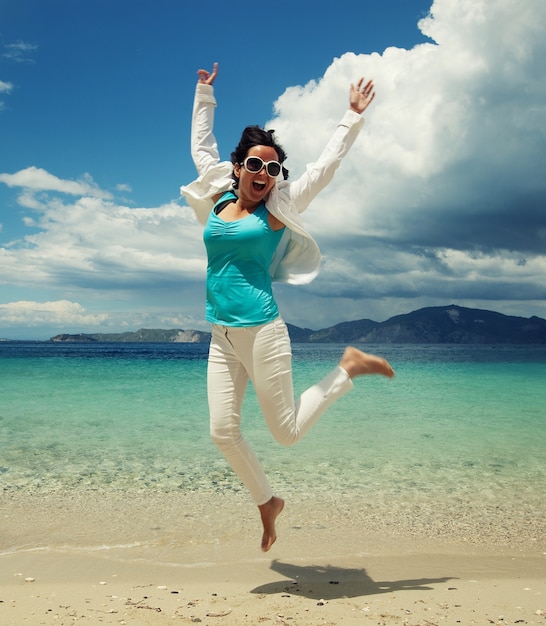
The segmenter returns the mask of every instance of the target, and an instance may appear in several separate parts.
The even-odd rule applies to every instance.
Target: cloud
[[[34,61],[31,55],[37,50],[37,46],[32,44],[21,41],[12,43],[4,44],[0,54],[0,58],[9,61],[20,63],[33,63]],[[11,83],[0,80],[0,94],[9,94],[13,91],[14,85]],[[5,102],[0,99],[0,112],[5,109]]]
[[[191,316],[175,311],[116,311],[90,312],[78,302],[64,300],[56,301],[17,301],[0,304],[0,327],[3,333],[15,336],[26,336],[30,335],[42,340],[60,333],[84,333],[133,331],[139,328],[169,328],[192,329],[204,326]]]
[[[21,286],[128,292],[144,289],[160,290],[170,288],[184,279],[190,282],[203,279],[206,263],[204,258],[201,230],[190,209],[181,207],[174,202],[154,208],[130,208],[109,200],[110,194],[103,191],[88,178],[81,182],[62,180],[43,170],[29,168],[12,175],[0,175],[0,182],[24,188],[18,198],[18,204],[26,210],[23,221],[32,232],[20,240],[10,242],[0,249],[0,283]],[[67,200],[55,192],[72,195],[83,194],[73,200]]]
[[[5,94],[9,95],[12,92],[13,88],[13,84],[9,82],[7,82],[0,80],[0,94]],[[5,104],[3,100],[0,100],[0,112],[5,109]]]
[[[44,302],[22,301],[0,304],[0,323],[4,326],[27,326],[32,327],[46,325],[75,326],[93,324],[99,324],[106,319],[106,315],[102,314],[95,315],[87,313],[85,309],[80,304],[64,300],[51,302]]]
[[[37,291],[54,294],[64,302],[67,294],[81,301],[92,300],[94,309],[99,302],[106,317],[83,315],[74,318],[72,332],[125,329],[151,324],[155,326],[186,321],[191,329],[203,327],[203,296],[206,263],[201,229],[191,210],[174,202],[151,208],[131,208],[117,203],[89,179],[77,183],[60,179],[43,170],[30,168],[12,175],[0,175],[0,181],[22,187],[17,200],[29,233],[21,239],[9,242],[0,248],[0,281],[6,293],[9,289]],[[69,326],[55,325],[53,318],[48,327],[49,333],[64,332]],[[36,320],[44,320],[39,306],[36,311]],[[133,309],[133,313],[119,312],[123,308]],[[28,307],[28,319],[32,319],[32,307]]]
[[[0,181],[10,187],[21,187],[28,190],[39,191],[53,191],[78,196],[91,196],[101,198],[112,198],[111,194],[100,189],[94,182],[92,178],[89,174],[85,174],[80,181],[63,180],[50,173],[43,169],[32,166],[12,174],[0,173]]]
[[[13,62],[22,63],[30,63],[34,62],[31,54],[37,50],[38,46],[22,41],[12,43],[4,44],[2,53],[0,56],[5,59]]]
[[[177,306],[192,302],[198,319],[202,321],[203,287],[206,265],[201,229],[191,210],[174,202],[151,208],[130,208],[107,198],[112,194],[103,191],[88,178],[81,182],[63,180],[44,170],[29,168],[11,175],[0,174],[0,182],[22,188],[16,202],[23,211],[23,222],[30,232],[21,239],[6,243],[0,249],[0,284],[13,287],[75,293],[87,298],[92,294],[96,297],[120,301],[137,300],[147,309],[154,307],[154,300],[172,302]],[[197,298],[187,292],[187,285],[197,285]],[[177,317],[170,312],[169,319]]]
[[[510,0],[458,0],[436,0],[419,28],[433,41],[407,49],[387,48],[382,54],[358,55],[349,52],[333,62],[321,80],[289,89],[276,101],[276,117],[270,123],[289,155],[288,166],[295,177],[320,153],[345,106],[348,84],[363,74],[374,79],[378,96],[366,114],[367,124],[331,183],[302,217],[320,242],[325,258],[322,274],[307,290],[310,295],[352,297],[357,302],[372,297],[416,298],[435,294],[438,299],[540,300],[546,297],[544,278],[546,267],[546,179],[543,172],[546,155],[546,42],[546,3],[536,0],[518,4]]]
[[[0,249],[0,284],[4,285],[4,298],[11,291],[31,290],[54,294],[69,294],[79,300],[93,300],[93,308],[102,307],[101,313],[87,314],[82,305],[63,299],[47,302],[15,302],[0,307],[0,327],[9,327],[20,336],[28,336],[27,328],[43,326],[42,338],[60,332],[116,332],[120,329],[132,330],[141,327],[203,328],[203,298],[206,264],[201,228],[190,209],[173,202],[150,208],[130,208],[118,203],[87,177],[78,182],[63,180],[44,170],[29,168],[12,175],[0,175],[0,181],[20,190],[17,200],[24,224],[30,232],[25,237],[4,244]]]

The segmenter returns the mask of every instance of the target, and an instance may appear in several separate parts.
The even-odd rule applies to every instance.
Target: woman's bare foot
[[[275,520],[282,511],[284,507],[284,501],[280,498],[273,496],[268,502],[262,505],[258,506],[260,513],[264,530],[262,538],[261,549],[265,552],[269,551],[276,540],[277,536],[276,537]]]
[[[351,379],[357,376],[371,374],[379,374],[391,378],[395,375],[393,370],[389,363],[383,358],[363,352],[349,345],[345,350],[344,354],[340,362],[340,366],[346,371]]]

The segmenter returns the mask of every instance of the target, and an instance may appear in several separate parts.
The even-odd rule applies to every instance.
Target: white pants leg
[[[208,363],[208,391],[211,437],[250,492],[257,505],[262,505],[273,496],[271,487],[255,454],[241,434],[241,409],[248,381],[251,380],[267,424],[275,439],[283,445],[292,445],[302,438],[331,404],[352,388],[353,384],[346,371],[337,365],[323,380],[309,388],[295,402],[293,390],[291,345],[286,326],[280,318],[262,326],[243,328],[213,325],[213,330]]]

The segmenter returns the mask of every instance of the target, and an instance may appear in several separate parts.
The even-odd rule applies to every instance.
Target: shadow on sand
[[[367,574],[365,569],[355,569],[326,566],[308,565],[304,566],[281,562],[275,559],[271,564],[271,569],[283,575],[287,580],[273,582],[252,589],[250,593],[261,594],[273,594],[284,593],[301,596],[311,599],[318,599],[331,600],[346,597],[354,597],[386,593],[407,590],[428,590],[433,588],[429,585],[448,582],[453,577],[429,578],[389,581],[375,581]]]

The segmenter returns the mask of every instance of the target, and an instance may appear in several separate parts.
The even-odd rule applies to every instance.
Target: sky
[[[209,329],[204,319],[205,255],[201,229],[178,190],[197,176],[188,148],[196,70],[219,62],[215,131],[222,158],[227,160],[246,124],[272,127],[287,153],[291,178],[297,178],[320,153],[348,105],[349,85],[360,77],[373,78],[377,96],[365,114],[366,124],[332,182],[301,216],[322,249],[321,275],[307,286],[275,285],[275,293],[285,321],[313,330],[364,318],[380,321],[427,306],[458,305],[497,311],[509,315],[546,317],[546,4],[543,0],[350,0],[324,4],[311,0],[185,2],[179,0],[0,0],[0,339],[46,339],[58,333],[122,332],[146,328]]]

